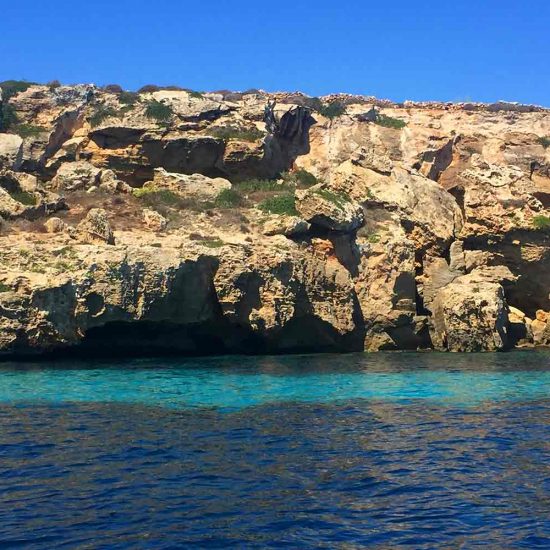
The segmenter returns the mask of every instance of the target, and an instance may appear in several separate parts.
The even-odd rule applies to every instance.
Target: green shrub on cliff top
[[[149,93],[153,93],[157,91],[160,91],[162,89],[158,86],[153,84],[147,84],[138,89],[137,92],[139,94]]]
[[[383,114],[377,113],[375,123],[381,126],[389,128],[397,129],[401,129],[406,126],[406,122],[400,119],[388,116]]]
[[[336,118],[342,116],[346,111],[345,105],[338,101],[337,101],[324,105],[319,111],[322,115],[330,119]]]
[[[343,115],[346,111],[346,108],[343,102],[338,101],[334,101],[330,103],[324,103],[320,98],[315,97],[307,99],[306,105],[320,114],[330,119],[336,118]]]
[[[124,105],[131,106],[135,105],[138,101],[139,100],[139,96],[137,93],[133,92],[126,91],[122,91],[119,95],[118,93],[118,99],[120,103]]]
[[[264,212],[273,214],[284,215],[298,215],[295,206],[295,198],[293,193],[285,193],[277,196],[267,198],[258,204],[258,208]]]
[[[0,87],[2,90],[2,100],[6,101],[18,93],[26,91],[29,87],[36,83],[24,81],[10,80],[6,81],[0,82]]]
[[[48,86],[50,92],[52,92],[56,89],[62,86],[61,82],[59,80],[55,79],[55,80],[50,81],[45,85]]]
[[[544,147],[545,149],[549,147],[550,147],[550,137],[546,136],[547,137],[540,137],[537,139],[538,143]]]
[[[116,117],[120,114],[114,108],[107,106],[103,105],[99,105],[90,117],[89,120],[91,126],[94,127],[98,126],[104,122],[108,118],[112,117]]]
[[[152,100],[147,103],[145,114],[147,117],[155,120],[159,123],[165,123],[169,122],[173,114],[172,108],[168,105],[155,100]]]

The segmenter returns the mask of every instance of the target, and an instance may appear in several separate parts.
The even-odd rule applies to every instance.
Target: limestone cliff
[[[550,212],[550,111],[539,107],[502,103],[492,104],[394,103],[367,97],[340,95],[312,98],[299,94],[199,92],[151,87],[136,94],[115,87],[37,85],[10,81],[0,84],[0,353],[7,356],[52,352],[113,353],[258,353],[410,349],[488,351],[550,343]]]

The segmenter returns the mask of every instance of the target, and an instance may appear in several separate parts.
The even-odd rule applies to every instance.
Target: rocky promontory
[[[314,98],[299,93],[231,92],[199,92],[173,87],[147,86],[135,93],[116,86],[37,84],[9,80],[0,85],[0,354],[7,357],[61,353],[184,354],[436,349],[450,351],[488,351],[550,345],[550,109],[503,102],[493,104],[399,103],[345,94]]]

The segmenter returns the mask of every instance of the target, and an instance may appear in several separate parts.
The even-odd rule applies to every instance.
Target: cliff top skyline
[[[218,0],[205,5],[186,5],[164,0],[137,6],[125,0],[113,5],[101,0],[81,8],[62,0],[46,7],[27,0],[3,7],[3,51],[0,80],[15,78],[32,81],[91,82],[101,85],[116,83],[130,90],[147,84],[176,85],[201,90],[260,88],[269,91],[302,91],[313,96],[339,93],[364,94],[393,100],[494,102],[499,100],[550,106],[550,73],[547,62],[550,46],[545,38],[550,9],[547,2],[535,0],[527,11],[522,6],[488,0],[481,5],[471,0],[453,6],[432,2],[413,3],[398,0],[389,5],[351,1],[344,8],[321,0],[313,7],[283,1],[268,7],[246,0],[230,8]]]

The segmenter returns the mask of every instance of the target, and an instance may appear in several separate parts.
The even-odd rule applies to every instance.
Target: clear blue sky
[[[283,0],[271,2],[254,1],[114,0],[22,0],[3,2],[0,12],[0,80],[15,78],[40,81],[58,79],[65,83],[92,82],[97,84],[118,83],[131,90],[148,83],[179,85],[199,90],[262,88],[268,90],[300,90],[313,95],[335,92],[363,93],[399,100],[466,100],[492,101],[500,99],[550,105],[550,0],[390,0],[373,2],[364,0],[302,2]]]

